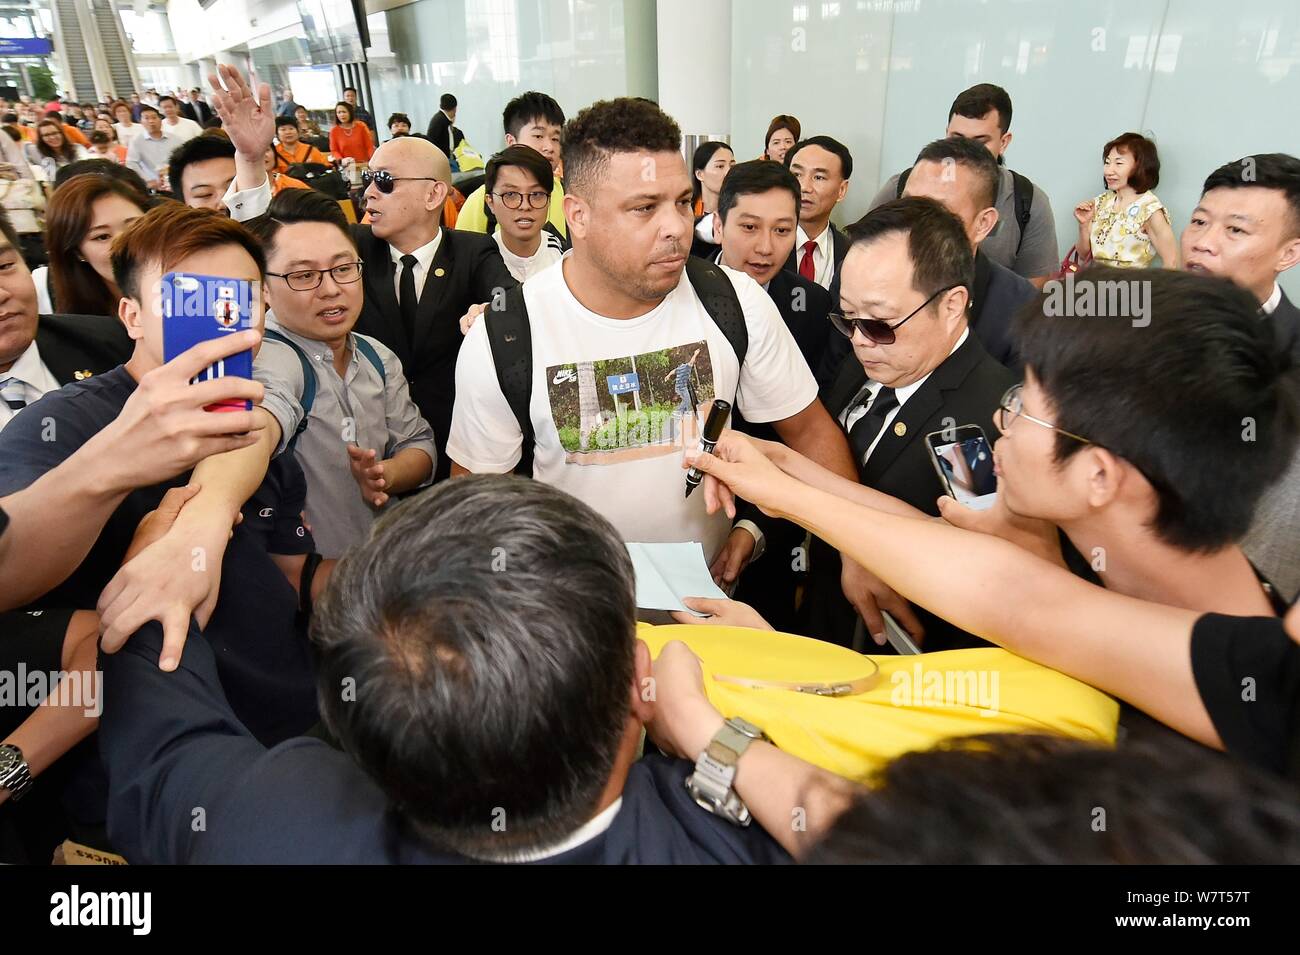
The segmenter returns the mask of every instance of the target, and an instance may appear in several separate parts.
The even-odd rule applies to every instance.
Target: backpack
[[[1014,170],[1010,170],[1013,180],[1013,194],[1014,214],[1020,228],[1015,254],[1019,255],[1024,240],[1025,232],[1031,217],[1034,187],[1031,181]],[[910,166],[899,175],[896,191],[896,198],[902,197],[911,170]]]
[[[305,183],[313,189],[337,200],[344,199],[348,197],[348,186],[342,175],[331,167],[320,163],[297,163],[289,166],[285,174]]]
[[[513,473],[528,477],[532,476],[535,443],[536,439],[530,412],[533,377],[533,352],[529,319],[522,284],[505,291],[501,309],[489,307],[483,315],[499,386],[519,425],[523,439],[521,458]],[[735,352],[739,365],[743,367],[748,347],[748,332],[742,308],[731,280],[713,263],[689,255],[685,268],[688,280],[707,312]]]
[[[303,414],[294,433],[285,450],[292,451],[299,437],[306,429],[318,386],[318,382],[314,368],[306,353],[294,342],[286,336],[270,328],[266,328],[263,335],[264,339],[281,343],[291,348],[297,357],[301,366],[304,381],[303,392],[299,401]],[[383,361],[370,341],[360,335],[355,335],[354,340],[358,351],[378,371],[382,383],[386,386],[387,379]]]

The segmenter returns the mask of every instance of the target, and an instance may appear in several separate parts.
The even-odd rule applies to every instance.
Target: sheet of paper
[[[725,598],[726,594],[719,589],[711,578],[701,542],[679,543],[626,543],[635,570],[637,607],[644,609],[687,611],[699,616],[706,616],[687,609],[682,601],[683,597]]]

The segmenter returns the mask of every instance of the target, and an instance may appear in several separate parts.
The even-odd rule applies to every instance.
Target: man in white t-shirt
[[[487,162],[485,172],[485,207],[489,217],[488,233],[495,241],[512,276],[521,283],[559,260],[564,250],[564,241],[546,220],[554,182],[554,175],[550,161],[531,146],[516,144],[498,153]],[[493,228],[493,219],[500,229]]]
[[[665,542],[702,541],[708,559],[722,548],[731,527],[726,514],[707,515],[703,493],[685,497],[682,434],[692,446],[714,397],[733,402],[750,422],[770,422],[786,443],[850,479],[855,468],[844,436],[817,398],[817,384],[770,297],[746,274],[702,262],[726,290],[728,280],[741,310],[748,339],[742,366],[730,339],[706,309],[685,271],[693,226],[691,180],[681,151],[678,125],[649,100],[622,98],[593,104],[568,123],[564,134],[565,212],[573,248],[558,265],[531,277],[522,288],[532,339],[531,415],[534,477],[573,493],[609,519],[627,541]],[[447,447],[453,474],[512,471],[522,458],[524,435],[498,382],[488,333],[492,312],[472,326],[460,352],[456,372],[457,395]],[[695,423],[674,419],[681,390],[695,396]],[[684,364],[691,366],[682,390],[665,377]]]
[[[202,129],[197,122],[184,117],[181,112],[179,100],[167,94],[159,99],[159,108],[163,116],[163,127],[165,131],[183,143],[202,134]]]

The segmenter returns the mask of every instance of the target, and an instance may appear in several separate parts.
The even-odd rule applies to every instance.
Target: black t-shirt
[[[1294,779],[1300,779],[1300,645],[1286,635],[1281,618],[1229,616],[1209,613],[1196,621],[1191,638],[1191,657],[1195,682],[1208,712],[1228,752],[1248,762]]]
[[[271,744],[307,729],[318,719],[310,652],[298,621],[296,591],[270,557],[270,552],[292,555],[314,551],[313,539],[300,520],[306,493],[305,477],[292,455],[281,455],[272,462],[265,480],[243,508],[244,521],[235,528],[224,555],[218,604],[204,632],[217,651],[219,673],[233,708],[258,738]],[[0,497],[21,490],[64,461],[116,418],[138,385],[122,365],[108,372],[49,393],[14,417],[0,433]],[[95,609],[101,592],[118,570],[141,519],[158,506],[167,489],[188,483],[188,473],[169,481],[130,492],[109,518],[89,553],[69,578],[33,603],[32,607]]]

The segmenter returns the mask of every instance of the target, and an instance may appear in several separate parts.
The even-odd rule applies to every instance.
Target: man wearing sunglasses
[[[974,275],[972,249],[960,219],[934,200],[905,197],[879,206],[848,230],[851,243],[840,273],[840,309],[830,317],[836,329],[851,342],[853,350],[821,393],[823,402],[845,430],[863,483],[932,516],[938,514],[936,501],[942,489],[927,450],[926,434],[969,424],[986,425],[1015,377],[989,355],[967,324],[969,293]],[[910,634],[925,637],[925,650],[937,650],[976,645],[975,638],[922,611],[914,614],[908,603],[853,562],[843,565],[834,549],[815,538],[809,562],[810,584],[804,633],[847,645],[852,642],[858,615],[878,644],[883,642],[882,610],[888,610]],[[865,595],[851,604],[840,592]],[[864,577],[859,586],[844,577]]]
[[[495,244],[487,235],[441,229],[442,212],[452,184],[448,158],[432,143],[416,137],[399,137],[377,148],[364,175],[364,200],[370,223],[350,226],[363,266],[364,305],[355,330],[378,340],[397,355],[408,382],[412,399],[432,428],[438,445],[434,481],[447,477],[448,463],[445,448],[455,396],[455,365],[461,342],[460,320],[474,305],[484,305],[515,284]],[[248,221],[266,213],[272,196],[262,159],[276,130],[267,85],[254,92],[237,69],[222,64],[219,69],[225,88],[212,77],[215,104],[237,152],[237,178],[224,198],[235,220]]]

